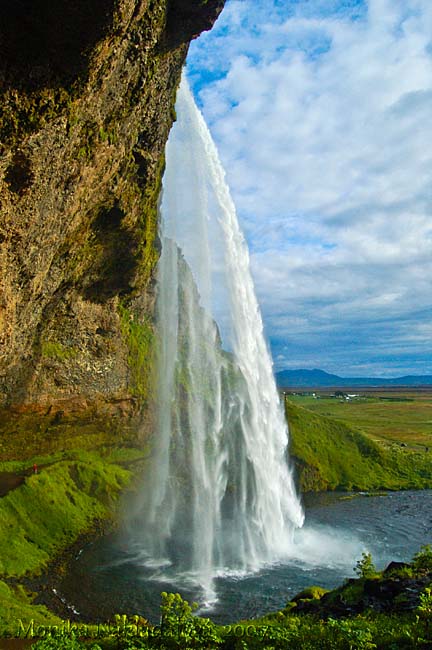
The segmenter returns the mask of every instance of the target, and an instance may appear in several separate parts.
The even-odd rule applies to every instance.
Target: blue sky
[[[251,254],[252,270],[276,369],[317,367],[344,375],[432,374],[432,2],[425,0],[229,0],[214,28],[192,43],[188,59],[188,77],[219,150]]]

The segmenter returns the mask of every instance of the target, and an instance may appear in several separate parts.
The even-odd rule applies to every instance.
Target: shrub
[[[357,561],[355,568],[355,573],[361,578],[371,578],[375,576],[377,572],[370,553],[363,552],[361,559]]]
[[[420,603],[418,607],[417,606],[417,611],[420,617],[428,619],[432,616],[432,589],[428,586],[420,595]]]
[[[92,644],[91,646],[87,645],[82,642],[72,633],[68,633],[67,635],[61,635],[61,637],[55,636],[48,636],[45,638],[39,640],[31,646],[32,650],[59,650],[60,648],[63,650],[101,650],[100,646],[96,644]]]
[[[190,605],[177,593],[170,593],[162,592],[161,617],[160,636],[164,646],[168,648],[178,649],[199,647],[216,647],[222,640],[215,625],[210,619],[197,617],[193,615],[193,609],[196,609],[196,604]]]
[[[416,571],[428,571],[432,570],[432,549],[431,545],[424,545],[414,556],[412,562],[413,566]]]

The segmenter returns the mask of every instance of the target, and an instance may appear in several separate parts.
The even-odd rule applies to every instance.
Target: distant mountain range
[[[411,375],[394,378],[366,377],[342,377],[317,369],[310,370],[306,369],[299,369],[297,370],[284,370],[276,373],[276,377],[277,385],[281,388],[292,388],[337,387],[360,386],[366,387],[403,386],[409,386],[432,385],[432,375],[421,375],[417,376]]]

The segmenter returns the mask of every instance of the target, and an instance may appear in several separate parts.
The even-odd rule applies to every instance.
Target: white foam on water
[[[350,531],[323,525],[315,525],[311,526],[306,523],[303,528],[295,531],[294,540],[291,550],[290,563],[299,562],[304,568],[327,567],[325,568],[352,570],[356,559],[360,559],[362,552],[366,552],[365,544],[357,535]]]

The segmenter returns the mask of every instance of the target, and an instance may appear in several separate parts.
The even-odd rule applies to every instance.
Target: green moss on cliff
[[[140,320],[126,307],[121,304],[118,307],[121,320],[121,331],[129,351],[128,360],[128,364],[131,375],[130,387],[133,395],[139,398],[146,404],[153,395],[154,388],[155,356],[155,349],[156,339],[152,323],[148,317],[144,317]]]
[[[165,157],[163,154],[158,161],[156,173],[156,182],[147,188],[144,194],[143,201],[143,216],[142,233],[140,251],[141,266],[140,271],[140,276],[142,279],[142,286],[145,286],[153,275],[154,270],[158,261],[160,249],[158,239],[158,224],[159,220],[158,203],[162,187],[162,180],[165,164]]]
[[[136,438],[136,431],[126,419],[120,415],[114,404],[112,409],[105,402],[101,401],[100,405],[93,404],[88,408],[79,408],[78,412],[64,412],[62,403],[54,408],[48,407],[44,412],[14,413],[9,410],[0,409],[0,458],[5,461],[13,461],[17,459],[21,462],[34,457],[50,457],[55,454],[68,450],[94,450],[114,443],[118,445],[128,444]]]
[[[78,356],[79,352],[76,348],[68,347],[64,345],[59,342],[53,341],[43,341],[41,345],[41,353],[43,357],[51,358],[55,359],[64,360],[74,358]]]
[[[68,112],[71,106],[72,99],[75,89],[69,92],[62,88],[56,89],[45,89],[27,94],[19,93],[15,90],[5,93],[2,98],[2,111],[0,115],[0,142],[3,146],[12,147],[16,146],[31,134],[43,128],[51,121]]]
[[[145,290],[153,279],[160,252],[160,243],[158,237],[158,231],[159,215],[158,206],[162,185],[162,181],[165,164],[165,157],[163,152],[156,161],[149,160],[148,151],[137,146],[127,162],[123,175],[128,183],[123,185],[120,203],[122,209],[127,216],[126,223],[133,228],[136,235],[136,247],[134,254],[136,264],[133,291],[138,294]],[[174,106],[175,95],[173,94],[172,101]],[[133,221],[131,215],[136,215]]]

